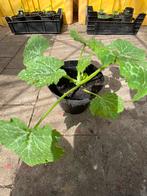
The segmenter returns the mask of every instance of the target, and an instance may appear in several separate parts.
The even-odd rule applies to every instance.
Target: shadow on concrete
[[[3,75],[17,76],[21,70],[25,68],[25,65],[23,63],[23,55],[25,47],[26,44],[28,40],[32,35],[22,35],[17,37],[16,35],[12,35],[10,39],[10,37],[9,35],[10,43],[12,39],[13,41],[13,43],[11,47],[13,46],[14,47],[15,40],[16,38],[16,43],[22,42],[23,43],[18,49],[16,52],[16,54],[12,57],[10,59],[9,63],[6,64],[4,68],[1,72],[0,74]],[[52,47],[55,41],[56,37],[56,35],[48,35],[44,34],[46,35],[41,35],[43,36],[47,39],[49,44],[49,48],[46,50],[45,54],[49,55],[50,51],[50,50]],[[4,58],[6,57],[2,57],[0,58]]]
[[[13,101],[23,94],[26,96],[25,94],[28,90],[30,93],[32,88],[32,94],[36,92],[35,91],[34,88],[29,85],[27,85],[27,83],[23,81],[21,81],[18,75],[25,67],[23,64],[23,57],[24,45],[22,45],[17,52],[13,58],[11,58],[10,62],[6,64],[6,65],[0,74],[2,79],[1,78],[0,83],[1,97],[0,95],[1,100],[5,100],[3,104],[4,105],[8,105],[13,103]],[[10,41],[11,40],[16,39],[17,43],[18,42],[20,41],[25,43],[27,42],[27,38],[28,38],[32,35],[22,35],[17,37],[16,35],[13,35],[9,36]],[[47,38],[49,43],[50,48],[45,51],[47,52],[48,54],[50,49],[53,45],[55,40],[55,35],[42,35]],[[26,100],[23,104],[28,104],[36,100],[30,100],[29,103],[27,97]],[[7,97],[3,91],[8,91]],[[12,96],[11,92],[14,91],[13,95]],[[10,95],[9,93],[10,91]]]
[[[60,160],[55,163],[33,167],[29,167],[23,163],[21,164],[19,169],[18,169],[14,183],[14,187],[11,193],[11,196],[119,196],[147,196],[147,139],[147,123],[146,119],[147,113],[147,104],[146,99],[135,104],[133,109],[126,111],[116,120],[106,120],[92,117],[88,109],[84,112],[77,115],[65,114],[66,117],[64,122],[69,130],[70,127],[76,126],[74,135],[66,133],[62,139],[62,145],[65,149],[65,156]],[[116,82],[119,78],[116,71],[112,69],[113,75]],[[117,87],[116,91],[120,86],[119,82]]]
[[[62,144],[65,149],[66,154],[62,159],[55,163],[46,165],[37,166],[32,168],[22,164],[17,172],[14,184],[14,188],[10,196],[87,196],[144,196],[147,194],[146,190],[147,184],[147,137],[146,122],[144,118],[138,116],[137,111],[139,109],[145,107],[139,105],[137,110],[130,111],[125,111],[117,121],[108,121],[97,118],[89,118],[90,124],[88,128],[88,123],[80,123],[80,119],[76,122],[81,124],[76,129],[74,139],[72,136],[64,136],[62,140]],[[69,126],[73,126],[75,122],[71,124],[72,115],[68,115],[65,122],[69,128]],[[74,120],[77,117],[73,115]],[[84,111],[83,115],[87,115]]]

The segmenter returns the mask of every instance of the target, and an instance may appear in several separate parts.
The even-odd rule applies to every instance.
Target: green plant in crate
[[[71,82],[75,84],[74,87],[62,95],[41,117],[34,127],[29,127],[18,118],[13,118],[9,121],[0,120],[0,143],[13,151],[20,156],[21,160],[31,166],[55,161],[63,155],[64,151],[59,145],[59,138],[61,137],[60,133],[49,124],[41,126],[42,122],[63,99],[96,76],[101,71],[102,71],[112,64],[117,64],[120,71],[120,75],[125,79],[129,87],[137,93],[133,96],[133,101],[137,101],[147,95],[147,66],[146,55],[144,51],[136,47],[129,42],[128,41],[119,39],[114,41],[108,45],[104,45],[102,42],[95,39],[86,39],[80,35],[74,30],[70,30],[71,37],[76,41],[80,42],[82,46],[81,53],[78,63],[77,70],[77,78],[72,78],[61,68],[64,64],[63,61],[53,57],[43,55],[44,51],[49,47],[48,42],[44,37],[37,35],[31,37],[26,46],[24,52],[24,61],[25,69],[20,72],[19,77],[26,82],[39,88],[53,84],[57,84],[61,78],[65,77]],[[116,119],[124,109],[122,98],[118,96],[113,92],[102,94],[96,94],[87,90],[83,86],[83,91],[94,96],[90,104],[90,110],[93,115],[108,119]],[[84,71],[91,61],[91,56],[85,57],[84,54],[84,50],[87,46],[91,50],[93,55],[97,57],[101,63],[101,66],[89,76],[84,74]]]

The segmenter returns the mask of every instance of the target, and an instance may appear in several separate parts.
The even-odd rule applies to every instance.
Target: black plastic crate
[[[52,15],[50,12],[46,13],[40,12],[24,13],[20,14],[20,13],[16,16],[11,17],[6,17],[6,20],[12,32],[13,33],[18,35],[19,34],[57,34],[61,33],[61,31],[63,23],[63,17],[62,10],[63,9],[59,8],[57,13],[53,12]]]
[[[97,34],[106,35],[110,34],[125,35],[127,34],[132,35],[137,34],[143,22],[146,15],[147,14],[142,13],[138,15],[136,19],[133,18],[133,13],[134,9],[132,8],[127,7],[124,11],[124,12],[113,18],[98,18],[98,12],[94,11],[92,6],[88,6],[87,11],[87,33],[91,35],[99,35]]]

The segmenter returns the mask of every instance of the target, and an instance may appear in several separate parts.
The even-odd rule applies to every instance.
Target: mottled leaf
[[[141,63],[141,62],[138,64],[133,61],[129,60],[130,61],[124,61],[118,60],[120,67],[120,72],[121,76],[123,76],[127,82],[129,87],[134,90],[136,90],[136,94],[134,95],[133,100],[136,101],[147,95],[147,63]]]
[[[47,39],[40,35],[33,35],[28,41],[25,47],[24,53],[23,55],[24,59],[23,61],[26,66],[30,66],[29,65],[33,59],[33,61],[34,61],[36,57],[41,56],[39,55],[43,55],[43,52],[49,47],[49,43]]]
[[[144,50],[136,47],[137,46],[135,46],[130,42],[126,40],[123,40],[120,39],[113,41],[110,45],[109,47],[114,51],[119,59],[135,61],[145,60],[146,54]]]
[[[127,82],[129,87],[137,92],[135,96],[133,98],[134,101],[136,101],[147,95],[147,63],[145,51],[141,49],[136,47],[131,43],[125,40],[115,40],[110,46],[112,49],[116,54],[117,58],[116,57],[116,61],[120,66],[120,73],[122,77],[124,77]]]
[[[107,119],[114,119],[118,117],[119,113],[121,113],[124,109],[123,102],[121,98],[119,97],[114,93],[107,93],[100,96],[97,96],[91,101],[90,105],[90,109],[91,113],[95,116],[99,116]]]
[[[66,75],[66,72],[62,69],[59,68],[62,66],[63,66],[64,62],[53,57],[49,57],[41,56],[37,58],[36,57],[35,61],[31,61],[29,66],[25,69],[19,73],[20,80],[21,79],[25,81],[29,84],[33,85],[37,87],[42,87],[47,85],[56,84],[59,82],[60,78],[61,78]]]
[[[93,38],[93,39],[88,40],[86,43],[86,44],[95,54],[100,61],[101,61],[102,65],[106,65],[107,66],[114,63],[115,61],[115,57],[116,59],[115,55],[111,49],[108,48],[110,47],[105,46],[101,41],[97,41],[97,40]]]
[[[0,143],[9,149],[15,152],[21,159],[23,161],[27,164],[31,166],[32,166],[45,163],[52,162],[60,158],[63,154],[63,149],[57,145],[60,135],[57,131],[52,129],[49,125],[47,125],[41,128],[40,127],[36,128],[30,128],[30,129],[26,126],[24,122],[23,122],[18,119],[14,118],[9,121],[0,120]]]

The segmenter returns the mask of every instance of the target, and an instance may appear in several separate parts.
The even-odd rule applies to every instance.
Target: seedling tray
[[[62,26],[63,22],[63,17],[62,10],[63,9],[59,8],[57,13],[52,16],[48,14],[44,15],[40,13],[42,12],[34,13],[29,13],[19,16],[19,15],[11,17],[6,17],[6,20],[12,32],[13,33],[17,35],[22,34],[57,34],[61,33]]]
[[[98,17],[98,13],[94,11],[92,6],[88,6],[87,13],[87,34],[94,35],[108,35],[112,34],[119,35],[136,35],[139,30],[143,22],[146,15],[147,14],[141,13],[139,14],[136,19],[130,18],[126,18],[126,21],[125,18],[121,19],[120,18],[108,19],[99,19]]]

